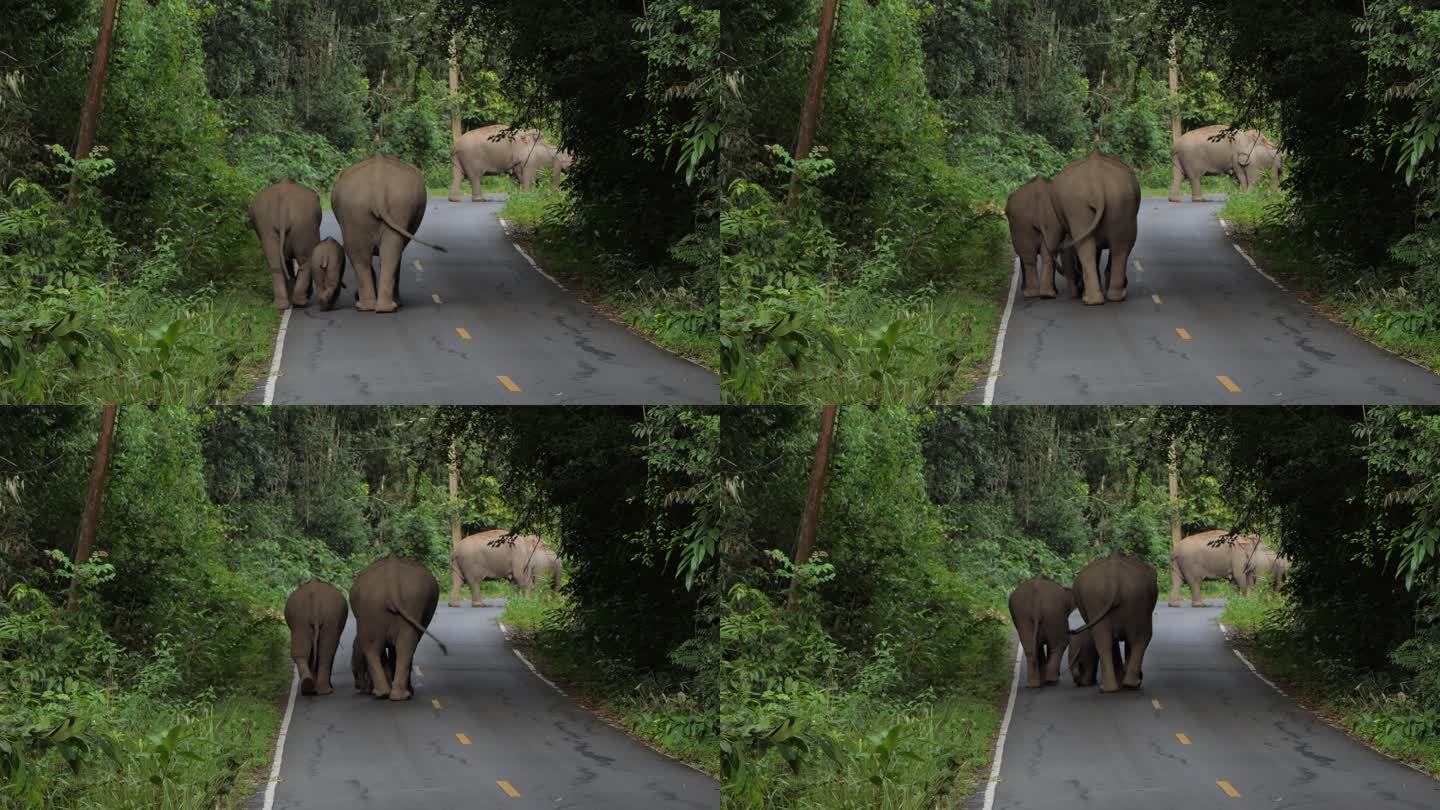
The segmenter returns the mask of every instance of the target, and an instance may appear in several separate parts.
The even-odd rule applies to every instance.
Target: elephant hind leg
[[[413,694],[410,684],[410,677],[414,651],[420,640],[420,634],[412,627],[407,624],[397,635],[394,647],[394,675],[388,697],[392,701],[409,700]]]
[[[378,698],[387,697],[390,691],[390,680],[386,673],[387,667],[386,662],[382,660],[383,644],[367,646],[363,654],[366,666],[370,676],[371,686],[371,696]]]
[[[284,254],[284,248],[280,235],[271,233],[262,240],[262,248],[272,275],[273,305],[278,311],[291,308],[292,282],[289,276],[288,259]]]

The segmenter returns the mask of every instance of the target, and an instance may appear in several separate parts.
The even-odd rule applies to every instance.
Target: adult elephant
[[[482,187],[483,176],[511,174],[523,177],[521,170],[543,144],[543,135],[536,129],[514,129],[506,125],[496,124],[469,131],[460,137],[451,150],[452,180],[448,199],[459,203],[462,179],[468,179],[471,186],[471,199],[475,202],[485,202]],[[537,166],[529,170],[532,183]]]
[[[1137,559],[1119,554],[1113,554],[1089,564],[1077,575],[1071,589],[1085,625],[1070,632],[1075,636],[1089,630],[1098,659],[1101,692],[1115,692],[1121,688],[1138,689],[1143,679],[1143,657],[1153,635],[1153,613],[1159,596],[1155,568]]]
[[[356,617],[357,627],[352,652],[352,671],[357,691],[368,691],[375,697],[399,701],[411,698],[410,671],[414,653],[422,634],[430,636],[448,656],[447,646],[427,630],[438,604],[439,586],[433,574],[418,562],[393,556],[388,556],[373,563],[357,575],[350,590],[350,606]]]
[[[1050,182],[1042,176],[1036,176],[1012,192],[1007,199],[1005,213],[1014,250],[1019,259],[1022,273],[1022,295],[1026,298],[1054,298],[1057,294],[1055,276],[1058,253],[1064,230],[1053,204]],[[1079,292],[1072,281],[1072,292],[1078,296]]]
[[[392,313],[400,307],[399,284],[401,255],[411,240],[445,253],[445,248],[417,238],[414,233],[419,227],[425,212],[428,194],[419,168],[387,156],[374,156],[346,168],[337,179],[331,193],[332,210],[340,226],[342,243],[357,280],[357,310]],[[330,295],[321,304],[327,309],[332,307],[339,290],[341,266],[325,270],[324,286]],[[374,276],[372,259],[379,256],[380,268],[378,288]]]
[[[1008,600],[1009,611],[1026,658],[1026,687],[1035,688],[1058,683],[1062,658],[1071,641],[1068,631],[1068,616],[1074,608],[1074,601],[1070,590],[1043,576],[1037,576],[1020,583],[1011,593]]]
[[[1083,300],[1088,305],[1104,304],[1106,299],[1116,302],[1125,300],[1128,283],[1126,267],[1136,239],[1141,192],[1137,177],[1132,169],[1120,160],[1097,151],[1066,166],[1051,182],[1052,204],[1062,225],[1072,236],[1060,245],[1062,250],[1073,247],[1078,258]],[[1109,250],[1109,265],[1105,277],[1103,294],[1099,263],[1101,250]]]
[[[256,195],[249,209],[249,219],[257,234],[272,275],[273,305],[277,310],[308,304],[312,283],[311,254],[320,242],[321,204],[317,193],[287,178],[265,188]]]
[[[452,607],[460,607],[460,592],[462,580],[471,587],[472,607],[482,607],[481,586],[485,580],[510,580],[523,590],[529,590],[538,574],[552,572],[547,565],[549,548],[540,537],[532,535],[513,535],[509,529],[492,529],[467,536],[456,545],[450,556],[452,586],[448,603]],[[556,557],[553,562],[553,578],[558,588],[559,562]]]
[[[1235,177],[1242,191],[1251,191],[1264,177],[1269,176],[1271,189],[1278,189],[1284,156],[1279,147],[1255,130],[1248,130],[1245,138],[1237,138]]]
[[[1269,578],[1277,588],[1284,584],[1292,564],[1290,560],[1268,546],[1261,545],[1253,551],[1244,567],[1244,580],[1240,588],[1242,594],[1246,594],[1263,578]]]
[[[542,140],[527,157],[523,164],[519,166],[517,170],[522,191],[531,191],[539,171],[547,167],[551,169],[551,190],[558,190],[562,174],[569,171],[574,161],[573,155],[549,143]]]
[[[348,619],[349,612],[344,595],[334,586],[317,578],[313,578],[292,592],[285,603],[284,614],[291,636],[291,655],[300,676],[300,692],[306,695],[327,695],[333,692],[331,681],[332,666],[341,636]]]
[[[1230,175],[1236,177],[1244,189],[1246,180],[1240,178],[1246,173],[1240,162],[1242,153],[1248,161],[1257,144],[1271,144],[1257,129],[1238,131],[1224,125],[1212,125],[1192,130],[1182,135],[1172,148],[1172,183],[1169,195],[1170,202],[1180,202],[1180,188],[1182,180],[1190,179],[1193,202],[1207,202],[1201,187],[1203,176]]]
[[[1205,607],[1202,592],[1203,581],[1207,579],[1229,580],[1243,590],[1247,581],[1245,570],[1250,557],[1262,543],[1255,535],[1240,535],[1224,530],[1211,530],[1183,537],[1170,551],[1171,586],[1169,597],[1169,607],[1180,607],[1179,593],[1182,580],[1191,588],[1192,607]]]
[[[529,546],[529,554],[522,550],[515,552],[515,558],[519,564],[519,572],[512,575],[516,587],[523,593],[528,593],[541,578],[548,578],[552,591],[559,591],[563,570],[563,565],[556,552],[541,540],[535,539],[539,542]]]

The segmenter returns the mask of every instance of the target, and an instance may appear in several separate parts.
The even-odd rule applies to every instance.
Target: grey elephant
[[[461,579],[471,587],[472,607],[482,607],[481,586],[485,580],[509,580],[525,591],[532,586],[537,575],[551,572],[554,587],[558,587],[560,570],[558,556],[550,563],[550,557],[553,553],[540,537],[532,535],[514,535],[507,529],[492,529],[467,536],[451,551],[450,560],[452,586],[448,603],[452,607],[460,606]]]
[[[545,141],[541,140],[517,169],[519,183],[522,191],[532,191],[539,169],[551,168],[551,188],[558,191],[562,173],[569,171],[574,161],[573,155]]]
[[[301,693],[307,695],[327,695],[333,692],[331,677],[333,663],[341,635],[347,623],[349,612],[344,595],[335,586],[313,577],[309,582],[298,587],[287,599],[284,609],[284,616],[290,632],[291,644],[291,657],[299,672]]]
[[[1225,530],[1212,530],[1183,537],[1170,551],[1171,587],[1169,597],[1169,607],[1180,607],[1179,593],[1182,580],[1190,587],[1193,607],[1205,607],[1201,589],[1205,579],[1229,580],[1244,591],[1247,579],[1245,569],[1251,555],[1262,543],[1255,535],[1235,535]],[[1233,538],[1225,542],[1219,542],[1226,538]]]
[[[1076,632],[1071,638],[1069,650],[1069,669],[1073,684],[1078,687],[1091,687],[1096,685],[1099,674],[1099,658],[1090,629],[1085,629]],[[1118,645],[1112,644],[1111,649],[1112,666],[1116,672],[1124,672],[1124,661],[1119,652]]]
[[[1236,155],[1235,178],[1243,191],[1249,191],[1256,187],[1260,180],[1268,175],[1271,189],[1278,189],[1284,157],[1282,150],[1256,130],[1247,130],[1244,137],[1236,137]]]
[[[1026,659],[1026,684],[1030,689],[1058,683],[1062,659],[1070,642],[1068,630],[1068,616],[1075,606],[1070,590],[1043,576],[1037,576],[1020,583],[1009,596],[1008,607]]]
[[[1127,264],[1137,236],[1140,187],[1134,171],[1122,161],[1097,151],[1068,165],[1050,181],[1052,205],[1069,237],[1060,246],[1062,251],[1073,247],[1078,260],[1083,301],[1090,306],[1126,299],[1128,283]],[[1099,263],[1101,250],[1109,250],[1109,269],[1104,275],[1103,293]]]
[[[413,656],[422,634],[430,636],[448,656],[447,646],[427,630],[438,604],[439,586],[433,574],[418,562],[393,556],[388,556],[373,563],[357,575],[350,590],[350,606],[355,615],[357,626],[352,652],[352,672],[357,690],[395,701],[408,700],[413,693],[409,683]]]
[[[1216,176],[1228,175],[1236,177],[1244,188],[1247,181],[1240,178],[1247,173],[1240,163],[1241,155],[1250,155],[1258,143],[1270,144],[1258,130],[1234,130],[1224,125],[1212,125],[1185,132],[1172,147],[1172,182],[1169,194],[1170,202],[1180,202],[1180,187],[1183,179],[1190,179],[1192,193],[1191,197],[1194,202],[1207,202],[1201,187],[1202,178],[1207,175]]]
[[[1283,585],[1287,577],[1292,564],[1290,560],[1268,546],[1262,545],[1253,551],[1246,563],[1244,571],[1245,578],[1241,588],[1241,593],[1247,593],[1263,578],[1269,578],[1276,587]]]
[[[1074,636],[1089,630],[1097,657],[1102,692],[1115,692],[1122,688],[1138,689],[1143,681],[1143,658],[1153,636],[1153,612],[1159,597],[1155,568],[1140,560],[1117,553],[1089,563],[1077,576],[1071,588],[1078,609],[1085,624],[1071,631]]]
[[[384,313],[393,312],[400,307],[399,285],[401,255],[411,240],[441,252],[447,249],[414,236],[425,214],[427,194],[422,174],[416,167],[387,156],[374,156],[346,168],[337,179],[331,193],[332,210],[340,226],[342,242],[357,281],[357,310]],[[331,293],[322,303],[326,309],[332,307],[339,290],[343,266],[324,271],[324,287]],[[378,256],[380,272],[377,286],[372,263],[373,256]]]
[[[249,219],[257,234],[272,275],[273,304],[277,310],[308,304],[312,283],[311,253],[319,243],[322,215],[319,197],[317,193],[289,179],[284,179],[265,188],[256,195],[249,209]]]
[[[1058,215],[1053,206],[1049,181],[1037,175],[1008,195],[1005,212],[1014,251],[1019,258],[1022,274],[1022,296],[1027,297],[1055,298],[1057,294],[1055,279],[1057,254],[1063,235],[1063,229]]]
[[[482,186],[483,176],[511,174],[524,178],[521,170],[540,148],[544,139],[537,129],[514,129],[502,123],[468,131],[460,137],[451,150],[452,182],[449,194],[450,201],[459,203],[462,179],[470,181],[472,202],[485,202]],[[529,175],[532,183],[537,166],[530,166]]]

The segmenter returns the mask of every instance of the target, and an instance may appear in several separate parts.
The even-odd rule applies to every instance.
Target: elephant
[[[1084,303],[1091,305],[1123,301],[1126,297],[1128,260],[1136,240],[1141,193],[1137,177],[1132,169],[1122,161],[1097,151],[1068,165],[1050,181],[1052,205],[1069,237],[1060,246],[1061,251],[1073,248],[1079,264],[1078,272],[1082,279],[1080,286]],[[1105,275],[1103,295],[1099,268],[1100,250],[1109,249],[1109,268]]]
[[[1076,632],[1070,642],[1069,653],[1069,668],[1073,684],[1077,687],[1091,687],[1096,685],[1099,672],[1099,658],[1090,629],[1085,629]],[[1117,672],[1124,671],[1124,659],[1120,656],[1118,645],[1111,644],[1112,665]]]
[[[1280,180],[1284,154],[1277,146],[1255,130],[1248,130],[1244,138],[1236,138],[1237,147],[1235,177],[1242,191],[1251,191],[1268,173],[1271,189],[1278,189]]]
[[[344,288],[343,278],[346,261],[346,255],[343,246],[333,238],[326,238],[319,243],[310,254],[310,264],[314,271],[315,295],[320,302],[323,309],[327,310],[331,308],[339,290]]]
[[[340,226],[342,243],[357,280],[357,310],[381,313],[395,312],[400,306],[399,286],[401,254],[411,240],[443,253],[445,248],[420,239],[414,235],[423,218],[427,202],[426,188],[420,169],[384,155],[364,159],[341,172],[331,192],[332,209]],[[338,293],[341,267],[325,272],[324,288],[331,291],[331,297],[323,303],[326,309],[331,308]],[[378,288],[373,272],[372,256],[379,255],[380,269]]]
[[[1172,182],[1169,194],[1169,202],[1180,202],[1180,188],[1182,180],[1187,178],[1191,181],[1192,202],[1207,202],[1201,187],[1202,177],[1209,175],[1233,175],[1243,188],[1248,188],[1248,172],[1246,167],[1250,162],[1257,144],[1268,144],[1270,149],[1275,147],[1257,129],[1238,131],[1224,125],[1212,125],[1192,130],[1182,135],[1172,148]],[[1273,163],[1276,181],[1278,182],[1278,163]],[[1246,166],[1241,164],[1243,154]]]
[[[414,653],[422,634],[429,635],[447,656],[448,650],[445,644],[427,629],[438,604],[439,586],[433,574],[420,563],[391,555],[376,561],[357,575],[350,590],[350,603],[357,625],[352,654],[352,671],[357,691],[368,691],[375,697],[399,701],[411,699],[410,671]]]
[[[1054,278],[1063,228],[1052,203],[1050,182],[1042,177],[1036,176],[1012,192],[1007,199],[1005,211],[1013,247],[1020,261],[1023,282],[1022,297],[1054,298],[1057,294]]]
[[[1138,689],[1143,679],[1143,658],[1153,635],[1153,614],[1158,598],[1157,576],[1154,568],[1141,560],[1116,553],[1092,562],[1077,575],[1071,589],[1077,607],[1085,624],[1070,631],[1073,636],[1089,630],[1099,663],[1101,692],[1116,692],[1121,688]],[[1124,655],[1119,649],[1124,642]]]
[[[1244,591],[1247,580],[1245,569],[1251,555],[1261,544],[1260,538],[1250,535],[1235,535],[1232,542],[1216,545],[1211,544],[1233,533],[1224,530],[1212,530],[1183,537],[1170,551],[1171,587],[1169,597],[1169,607],[1180,607],[1179,594],[1182,579],[1191,588],[1192,607],[1206,607],[1201,591],[1204,579],[1229,579]]]
[[[348,620],[349,610],[344,596],[338,588],[317,578],[313,578],[293,591],[285,603],[284,616],[291,635],[291,655],[300,677],[300,692],[306,695],[330,695],[333,691],[331,680],[332,666],[342,633]]]
[[[504,579],[512,581],[522,590],[529,590],[537,574],[552,573],[554,587],[558,588],[560,572],[559,560],[540,537],[532,535],[516,535],[508,542],[492,545],[495,541],[512,536],[509,529],[492,529],[464,537],[452,551],[450,558],[452,586],[448,603],[452,607],[460,607],[460,592],[462,579],[471,586],[472,607],[482,607],[480,589],[483,581],[491,579]]]
[[[1292,564],[1290,560],[1266,545],[1261,545],[1253,550],[1244,568],[1244,581],[1241,587],[1242,594],[1246,594],[1264,577],[1270,577],[1276,587],[1283,585]]]
[[[456,142],[451,151],[452,179],[448,200],[459,203],[462,178],[470,180],[472,202],[485,202],[481,181],[485,175],[519,174],[543,143],[543,136],[538,130],[528,129],[518,130],[502,124],[495,124],[464,133]],[[531,183],[539,165],[528,167]]]
[[[322,218],[320,199],[317,193],[287,178],[265,188],[256,195],[249,209],[249,219],[258,236],[272,275],[273,305],[277,310],[308,304],[312,281],[311,253],[320,241],[320,229]]]
[[[1010,613],[1026,658],[1027,688],[1037,688],[1058,683],[1062,658],[1070,642],[1068,630],[1068,616],[1074,608],[1074,601],[1070,590],[1043,576],[1037,576],[1020,583],[1009,596],[1008,603]]]
[[[562,173],[568,172],[574,161],[573,155],[547,142],[541,141],[516,170],[522,191],[531,191],[539,170],[548,166],[551,170],[551,188],[558,191]]]

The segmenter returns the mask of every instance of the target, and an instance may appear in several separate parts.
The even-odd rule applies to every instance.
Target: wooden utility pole
[[[100,26],[93,58],[91,73],[81,113],[78,136],[74,157],[78,160],[88,157],[94,146],[98,124],[98,118],[105,75],[119,0],[103,0]]]
[[[74,556],[74,563],[77,567],[87,562],[91,557],[97,533],[99,516],[118,405],[110,403],[102,407],[99,432],[93,453],[92,464],[86,498],[81,518],[78,538]],[[78,583],[72,579],[67,604],[72,609],[76,601]]]
[[[832,404],[822,406],[820,426],[812,462],[805,505],[802,513],[798,539],[793,561],[797,567],[807,563],[811,555],[818,526],[818,518],[827,464],[834,428],[837,406]],[[793,581],[788,599],[792,605],[797,595],[797,583]]]
[[[449,87],[452,112],[451,121],[452,148],[457,145],[462,135],[462,127],[459,92],[458,44],[457,35],[451,35],[449,55]],[[452,159],[452,189],[458,188],[462,178],[458,164]]]
[[[1178,55],[1176,39],[1172,34],[1169,49],[1168,72],[1169,91],[1171,99],[1172,111],[1170,125],[1172,149],[1182,136],[1178,96]]]
[[[797,161],[807,159],[813,144],[818,125],[818,118],[835,17],[837,12],[838,0],[822,0],[819,28],[813,52],[808,86],[802,106],[796,144],[792,157]],[[794,200],[795,183],[792,179],[790,200]]]
[[[456,441],[452,439],[449,452],[449,495],[451,503],[451,530],[452,552],[458,547],[461,539],[461,525],[460,506],[458,500],[458,482],[459,478],[458,461],[458,450]]]

